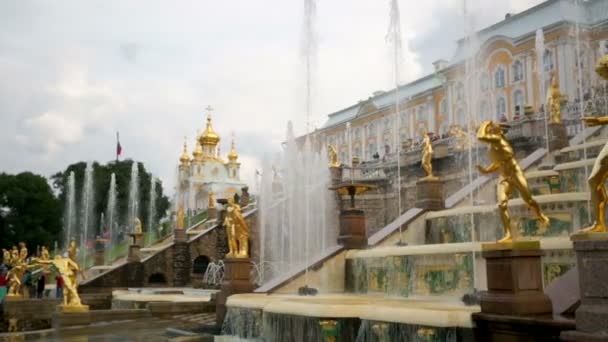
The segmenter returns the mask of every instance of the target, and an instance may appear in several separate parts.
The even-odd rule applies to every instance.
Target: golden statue
[[[546,107],[550,114],[550,123],[561,123],[561,106],[560,102],[562,97],[559,88],[559,83],[555,74],[556,73],[551,73],[551,84],[547,92]]]
[[[20,242],[19,245],[19,262],[22,263],[26,262],[26,261],[28,254],[28,250],[27,250],[25,242]]]
[[[215,208],[215,197],[213,192],[209,192],[208,204],[208,208]]]
[[[249,256],[248,248],[249,232],[249,228],[243,216],[242,215],[240,206],[234,202],[234,198],[228,198],[225,218],[223,223],[227,233],[229,252],[226,257],[235,258],[248,258]]]
[[[20,291],[21,285],[21,278],[22,280],[26,269],[26,264],[17,264],[12,267],[7,274],[7,280],[8,286],[7,297],[21,297]]]
[[[69,257],[72,261],[76,262],[77,251],[77,247],[76,242],[73,238],[70,242],[68,249],[68,253]]]
[[[608,175],[608,142],[603,148],[596,159],[590,176],[588,180],[589,188],[591,195],[592,209],[596,220],[592,226],[582,230],[583,233],[588,232],[606,232],[605,213],[606,204],[608,199],[604,183]],[[596,73],[601,77],[608,80],[608,55],[604,55],[598,62],[596,66]],[[582,120],[590,127],[608,124],[608,116],[602,117],[584,117]]]
[[[504,135],[500,126],[490,121],[486,121],[479,127],[477,139],[490,145],[489,150],[489,157],[491,164],[485,168],[479,165],[476,166],[481,174],[487,174],[498,171],[500,175],[498,182],[497,193],[498,208],[505,233],[504,237],[497,242],[502,243],[512,242],[512,232],[510,218],[508,210],[508,201],[512,194],[512,187],[517,189],[525,203],[534,211],[541,221],[539,232],[541,235],[546,229],[549,222],[549,218],[543,214],[538,204],[533,198],[528,187],[527,181],[523,172],[519,164],[515,158],[514,151]]]
[[[41,254],[40,259],[45,260],[49,260],[50,257],[49,252],[46,246],[42,246],[41,249]]]
[[[469,142],[468,143],[469,138],[468,135],[460,126],[456,125],[452,125],[447,133],[451,136],[455,137],[457,142],[456,149],[459,150],[464,150],[468,148]]]
[[[429,135],[425,132],[423,132],[422,156],[421,164],[427,175],[422,180],[436,180],[439,178],[433,175],[432,164],[433,149],[431,140]]]
[[[11,265],[15,265],[18,264],[19,258],[19,251],[17,247],[18,246],[13,246],[11,252]]]
[[[336,150],[332,145],[328,145],[329,164],[329,167],[332,167],[337,168],[341,166],[341,164],[339,160],[338,159],[338,155]]]
[[[51,260],[34,259],[34,263],[45,265],[53,265],[59,272],[64,282],[64,289],[63,304],[60,306],[65,310],[73,310],[84,311],[88,310],[88,306],[82,304],[77,291],[78,284],[77,283],[77,274],[80,270],[79,265],[70,258],[65,258],[60,255],[57,255]]]
[[[8,265],[12,264],[11,263],[11,254],[8,250],[3,248],[2,250],[3,254],[3,264]]]
[[[176,229],[181,230],[185,229],[184,228],[185,222],[185,215],[183,205],[180,204],[177,211],[176,224]]]
[[[134,234],[141,234],[143,233],[142,228],[142,223],[140,219],[136,217],[134,220]]]

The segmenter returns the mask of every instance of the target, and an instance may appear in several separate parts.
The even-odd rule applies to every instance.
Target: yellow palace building
[[[423,131],[442,137],[447,136],[452,126],[459,126],[466,129],[469,122],[474,124],[486,120],[516,120],[523,112],[524,106],[532,106],[537,112],[541,112],[551,75],[557,78],[561,92],[569,103],[593,96],[594,87],[600,84],[593,67],[599,57],[608,52],[608,0],[579,1],[578,9],[573,0],[549,0],[520,13],[506,15],[504,20],[477,32],[470,38],[458,40],[455,54],[450,61],[440,60],[433,62],[435,72],[398,88],[396,96],[395,90],[375,92],[372,96],[349,107],[328,115],[328,121],[314,133],[328,144],[336,147],[340,160],[348,165],[353,156],[365,161],[394,152],[396,142],[418,141]],[[537,37],[540,28],[544,39],[543,51],[536,51]],[[399,117],[395,115],[395,99],[399,97]],[[540,56],[542,70],[537,70],[537,60]]]

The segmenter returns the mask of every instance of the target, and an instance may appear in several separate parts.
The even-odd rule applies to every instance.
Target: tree
[[[108,199],[108,190],[110,186],[111,173],[115,174],[116,181],[118,222],[127,226],[129,189],[133,160],[124,160],[122,161],[112,161],[106,164],[93,163],[93,180],[94,193],[92,225],[95,229],[94,235],[101,235],[100,226],[100,215],[105,212]],[[80,212],[80,206],[82,202],[82,197],[86,162],[78,162],[68,166],[65,170],[57,173],[51,177],[53,186],[58,192],[62,210],[65,206],[67,191],[66,187],[70,172],[74,172],[75,180],[77,212]],[[145,228],[149,226],[147,222],[150,198],[151,173],[148,173],[143,163],[138,162],[139,178],[139,203],[137,216],[141,219]],[[168,197],[163,194],[162,182],[158,181],[155,188],[156,200],[156,213],[155,222],[161,219],[165,214],[170,205]]]
[[[10,247],[21,241],[25,242],[29,247],[30,252],[35,251],[36,246],[46,246],[53,249],[54,242],[59,240],[61,232],[61,203],[55,196],[45,177],[28,172],[12,175],[4,173],[0,174],[0,232],[0,244],[3,248]]]

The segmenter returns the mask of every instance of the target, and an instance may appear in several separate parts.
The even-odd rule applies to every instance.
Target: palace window
[[[488,102],[484,100],[484,101],[481,102],[480,107],[480,115],[483,121],[491,119],[491,117]]]
[[[418,123],[425,121],[425,113],[424,106],[422,106],[418,108],[418,112],[417,119]]]
[[[482,92],[484,92],[488,90],[489,86],[489,82],[488,75],[484,73],[484,74],[481,75],[480,82],[480,88]]]
[[[458,108],[456,122],[458,126],[464,127],[466,124],[466,120],[465,116],[464,111],[461,107],[459,110]]]
[[[375,128],[373,123],[370,123],[368,127],[368,137],[370,137],[374,136],[376,132],[375,133]]]
[[[503,88],[505,85],[505,71],[502,67],[498,67],[498,68],[495,72],[494,76],[495,80],[495,87],[498,88]]]
[[[457,86],[456,87],[456,96],[459,101],[464,99],[464,86],[462,82],[458,82]]]
[[[523,114],[524,106],[524,95],[522,91],[520,90],[516,90],[513,95],[514,112],[519,114],[519,115]]]
[[[524,73],[522,61],[518,60],[512,65],[513,79],[514,82],[522,81],[524,77]]]
[[[446,115],[447,113],[447,101],[444,99],[442,99],[440,103],[440,107],[441,113],[439,114],[443,115]]]
[[[554,69],[553,54],[550,50],[545,50],[544,54],[543,55],[543,62],[544,70],[546,71],[550,71]]]
[[[404,112],[400,114],[400,127],[406,127],[407,125],[407,114]]]
[[[497,101],[496,106],[496,118],[498,121],[502,121],[503,116],[506,117],[506,101],[504,97],[500,97]]]
[[[360,149],[358,146],[354,148],[354,156],[361,157],[360,150]]]
[[[358,127],[354,129],[354,135],[355,139],[358,139],[356,140],[360,139],[360,128]]]

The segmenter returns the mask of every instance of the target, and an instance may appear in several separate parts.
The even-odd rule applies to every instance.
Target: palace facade
[[[440,60],[434,62],[434,73],[392,90],[375,92],[372,96],[347,108],[328,115],[328,121],[314,133],[328,144],[336,147],[340,160],[348,165],[354,156],[365,162],[393,152],[396,144],[402,145],[406,141],[418,141],[424,131],[442,137],[449,135],[450,128],[458,125],[466,130],[468,123],[475,124],[485,120],[518,120],[525,106],[532,106],[536,112],[542,112],[546,91],[552,74],[558,79],[561,92],[567,100],[576,102],[593,95],[594,86],[601,84],[594,71],[594,64],[601,55],[608,53],[608,1],[602,0],[578,1],[580,7],[576,8],[574,0],[548,0],[521,13],[506,15],[505,19],[474,34],[472,38],[458,40],[456,53],[450,61]],[[544,38],[544,51],[537,53],[535,46],[539,28]],[[537,56],[541,56],[541,70],[537,70]],[[395,115],[398,99],[399,116]],[[581,13],[580,18],[577,23],[577,13]]]

